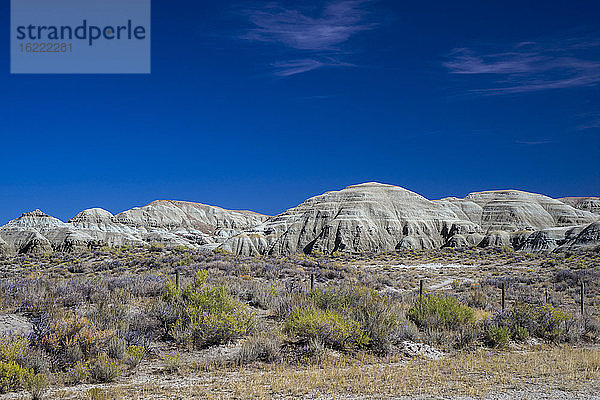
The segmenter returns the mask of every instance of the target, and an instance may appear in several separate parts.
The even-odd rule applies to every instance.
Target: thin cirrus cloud
[[[599,54],[600,42],[595,40],[572,39],[567,41],[522,42],[505,49],[498,51],[479,52],[468,48],[457,48],[452,51],[444,65],[452,74],[485,76],[490,78],[489,87],[474,90],[474,92],[485,94],[504,94],[534,92],[544,90],[594,86],[600,83],[600,59]]]
[[[284,77],[290,76],[311,71],[320,68],[324,66],[322,62],[312,59],[300,59],[296,60],[277,62],[270,64],[273,68],[273,74],[277,76]]]
[[[310,59],[302,59],[285,61],[272,63],[273,70],[273,74],[281,77],[285,77],[307,72],[326,66],[354,66],[354,64],[346,63],[335,60],[324,61],[326,62],[308,58]]]
[[[273,74],[282,77],[286,77],[311,71],[325,67],[353,66],[353,64],[343,61],[344,56],[354,53],[352,49],[348,48],[347,43],[352,37],[361,32],[373,29],[377,25],[368,21],[369,12],[363,7],[373,0],[338,0],[327,3],[316,15],[310,15],[306,10],[285,8],[276,3],[269,4],[266,8],[247,10],[242,13],[253,26],[242,38],[249,41],[277,44],[291,50],[298,56],[294,59],[275,62],[271,64]]]
[[[552,141],[548,139],[540,139],[536,140],[516,140],[517,145],[518,144],[527,145],[540,145],[545,144],[552,143]]]
[[[583,121],[577,128],[577,130],[582,131],[590,129],[596,129],[600,128],[600,113],[596,112],[589,112],[587,113],[583,113],[578,115],[579,119]]]

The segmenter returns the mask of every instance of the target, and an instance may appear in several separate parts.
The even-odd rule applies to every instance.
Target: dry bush
[[[266,333],[258,333],[247,338],[241,345],[240,349],[234,357],[234,362],[238,365],[243,365],[253,363],[258,361],[263,362],[273,362],[279,360],[281,357],[281,349],[283,344],[281,338],[277,335]]]
[[[122,375],[124,372],[124,368],[122,364],[117,360],[110,358],[106,353],[102,353],[95,361],[90,364],[89,375],[93,381],[102,383],[107,382],[112,382]]]

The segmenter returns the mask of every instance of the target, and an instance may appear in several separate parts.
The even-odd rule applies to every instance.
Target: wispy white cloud
[[[273,74],[277,76],[284,77],[291,76],[297,74],[311,71],[319,68],[326,67],[353,66],[353,64],[341,62],[333,59],[323,61],[314,59],[296,59],[298,60],[293,60],[277,62],[270,64],[273,68]]]
[[[600,84],[600,58],[597,51],[600,45],[600,41],[571,39],[550,46],[551,41],[539,42],[521,42],[501,51],[491,51],[483,52],[465,48],[457,48],[452,51],[444,65],[452,74],[489,76],[491,79],[489,87],[478,89],[474,92],[493,94],[523,93],[543,90],[590,86]]]
[[[285,77],[301,73],[308,72],[315,69],[322,67],[324,65],[320,61],[312,59],[300,59],[296,60],[292,60],[288,61],[276,62],[271,64],[273,68],[273,74],[277,76]]]
[[[552,143],[552,140],[546,139],[536,139],[534,140],[517,140],[516,142],[517,144],[530,145],[538,145]]]
[[[583,113],[578,116],[582,121],[578,127],[577,125],[577,130],[582,131],[590,129],[596,129],[600,128],[600,113],[596,112],[590,112],[588,113]]]
[[[314,17],[308,15],[297,9],[287,9],[273,3],[263,10],[249,10],[245,12],[249,19],[256,27],[251,30],[243,37],[249,40],[267,42],[275,42],[299,50],[332,50],[349,39],[353,34],[370,29],[375,25],[364,22],[366,11],[360,7],[367,2],[363,0],[339,0],[326,5],[321,15]]]
[[[325,100],[337,97],[337,94],[328,94],[324,95],[316,95],[299,97],[299,99],[306,100]]]
[[[243,14],[253,26],[242,38],[249,41],[278,44],[297,53],[299,57],[295,59],[277,62],[272,64],[274,75],[283,77],[303,73],[324,67],[343,66],[353,66],[353,64],[344,62],[342,58],[354,52],[345,45],[355,34],[375,28],[376,24],[368,21],[369,12],[364,7],[374,0],[335,0],[325,4],[320,10],[298,8],[294,9],[284,7],[277,3],[270,3],[265,8],[245,10]]]

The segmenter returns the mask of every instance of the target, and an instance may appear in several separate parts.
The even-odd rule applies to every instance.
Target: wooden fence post
[[[176,286],[177,290],[180,290],[180,271],[178,268],[176,271]]]
[[[424,288],[424,283],[423,279],[420,280],[419,293],[419,297],[422,301]]]
[[[505,284],[503,281],[501,289],[501,303],[502,311],[506,310],[505,309]]]
[[[315,278],[315,274],[313,273],[311,273],[310,280],[310,292],[312,293],[314,292]]]
[[[581,280],[580,287],[580,303],[581,301],[580,307],[581,315],[584,316],[585,312],[585,285],[583,280]]]

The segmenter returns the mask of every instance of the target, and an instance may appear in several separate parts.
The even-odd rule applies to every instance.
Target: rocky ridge
[[[557,251],[593,248],[600,244],[600,215],[597,197],[553,199],[546,196],[515,190],[497,190],[471,193],[464,198],[449,197],[439,200],[431,200],[401,187],[372,182],[352,186],[313,197],[279,215],[270,217],[247,211],[232,211],[213,206],[189,202],[161,200],[114,215],[100,208],[86,209],[65,223],[38,210],[24,214],[0,228],[0,254],[60,251],[74,252],[90,250],[104,246],[142,246],[155,243],[209,250],[219,248],[236,254],[253,255],[279,255],[297,253],[371,252],[392,251],[400,249],[431,249],[445,247],[507,247],[522,251]]]
[[[186,246],[192,248],[214,248],[227,238],[263,222],[267,216],[247,211],[233,211],[197,203],[161,200],[114,215],[104,209],[96,208],[85,210],[65,223],[38,210],[24,214],[0,228],[0,254],[60,251],[85,251],[107,246],[111,247],[124,246],[140,246],[152,244],[163,244],[169,246]]]
[[[600,197],[566,197],[564,198],[560,198],[559,200],[566,204],[570,205],[575,208],[591,212],[600,215]]]
[[[525,251],[548,251],[592,247],[600,242],[594,242],[595,223],[600,218],[591,212],[577,209],[558,200],[541,195],[514,190],[489,191],[472,193],[463,199],[451,198],[433,201],[400,187],[372,182],[348,187],[340,191],[329,192],[309,199],[298,206],[268,220],[252,229],[229,239],[220,247],[233,253],[250,255],[261,254],[273,255],[317,251],[330,254],[337,251],[358,252],[394,251],[400,249],[431,249],[443,247],[483,247],[504,246]],[[589,236],[592,240],[583,239]]]

